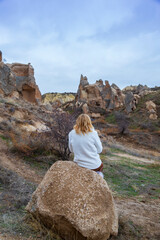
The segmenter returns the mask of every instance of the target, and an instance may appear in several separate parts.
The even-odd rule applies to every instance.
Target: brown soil
[[[2,139],[0,137],[0,154],[1,152],[0,159],[0,166],[1,166],[8,169],[9,170],[11,170],[15,172],[19,175],[23,177],[23,178],[32,181],[30,182],[40,183],[42,179],[42,177],[37,175],[37,174],[34,170],[29,168],[29,166],[24,163],[20,157],[19,157],[15,154],[11,153],[8,151],[8,147]]]
[[[119,222],[122,227],[123,224],[127,226],[127,223],[131,223],[132,227],[128,225],[128,230],[126,227],[125,231],[130,231],[131,231],[133,226],[135,227],[135,228],[132,234],[138,235],[135,239],[145,240],[150,239],[154,240],[156,239],[160,239],[160,218],[159,220],[160,212],[160,200],[148,200],[141,202],[135,199],[131,198],[125,199],[115,198],[116,207],[117,207],[119,215]],[[117,237],[112,239],[126,239],[124,238],[120,238],[120,236]],[[138,231],[136,230],[140,230],[139,234],[137,233]],[[135,230],[136,234],[134,232]]]

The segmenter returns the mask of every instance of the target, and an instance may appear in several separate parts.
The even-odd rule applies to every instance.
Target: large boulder
[[[118,229],[118,222],[113,199],[112,194],[103,178],[93,171],[88,169],[82,168],[73,162],[63,161],[58,161],[49,169],[41,183],[33,194],[31,199],[26,208],[32,215],[38,219],[48,228],[59,234],[64,240],[71,240],[75,239],[82,240],[86,239],[95,240],[107,240],[110,235],[117,235]]]
[[[146,103],[146,107],[149,112],[153,110],[156,111],[156,104],[152,101],[147,101]]]

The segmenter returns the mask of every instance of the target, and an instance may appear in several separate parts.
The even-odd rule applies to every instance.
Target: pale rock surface
[[[4,118],[0,117],[0,122],[3,122],[4,120]]]
[[[24,112],[17,110],[16,110],[13,115],[13,117],[20,120],[24,119]]]
[[[42,96],[42,102],[46,104],[48,103],[53,104],[59,105],[60,106],[65,103],[73,101],[75,98],[75,94],[73,93],[47,93],[43,95]]]
[[[48,171],[39,186],[33,194],[31,199],[26,208],[33,216],[38,218],[47,228],[52,229],[65,240],[74,240],[72,239],[83,240],[87,239],[94,240],[107,240],[110,235],[117,235],[118,229],[118,221],[113,199],[112,195],[105,180],[95,172],[91,170],[79,167],[79,166],[72,162],[64,161],[57,161]]]
[[[26,131],[29,132],[37,132],[35,131],[40,132],[46,132],[51,130],[45,125],[45,124],[41,122],[37,122],[33,120],[33,122],[32,120],[33,125],[27,123],[25,124],[21,124],[20,127],[21,129]]]
[[[100,118],[101,116],[101,114],[99,113],[92,113],[89,115],[93,118]]]
[[[154,120],[155,120],[159,117],[157,115],[156,104],[152,101],[147,101],[146,103],[146,107],[150,115],[149,114],[149,119]]]
[[[146,103],[146,107],[148,111],[155,110],[156,110],[156,104],[152,101],[147,101]]]
[[[22,124],[20,127],[21,129],[26,131],[29,132],[34,132],[38,129],[36,127],[30,124]]]
[[[33,121],[33,123],[36,129],[36,131],[41,132],[43,132],[50,131],[50,130],[45,124],[41,122],[37,122]]]
[[[129,86],[128,86],[122,89],[122,91],[126,93],[126,92],[130,92],[131,90],[131,92],[135,91],[137,86],[131,86],[133,85]]]
[[[13,91],[10,96],[11,97],[17,99],[19,99],[20,95],[19,95],[18,91]]]
[[[86,102],[82,107],[82,109],[84,114],[88,114],[89,112],[88,106]]]
[[[135,104],[137,105],[139,101],[140,97],[138,94],[134,94]]]
[[[149,116],[150,119],[152,120],[156,120],[158,118],[157,114],[153,113],[155,114],[151,113]]]

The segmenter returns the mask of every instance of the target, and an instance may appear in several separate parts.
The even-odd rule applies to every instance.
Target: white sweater
[[[93,128],[92,132],[90,132],[84,135],[82,134],[77,134],[73,129],[69,134],[69,147],[70,151],[74,153],[74,162],[76,162],[79,166],[84,167],[90,169],[95,169],[99,167],[100,167],[101,163],[102,163],[98,154],[102,152],[102,145],[99,137],[96,131]]]

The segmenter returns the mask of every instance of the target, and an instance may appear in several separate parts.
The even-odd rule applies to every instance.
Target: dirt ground
[[[149,239],[156,240],[160,239],[160,199],[147,199],[142,201],[135,198],[124,198],[115,196],[115,202],[119,217],[120,228],[119,229],[119,235],[116,237],[112,237],[109,239],[116,240],[129,240],[136,239],[145,240]],[[4,169],[9,172],[13,172],[12,176],[14,176],[13,179],[20,178],[19,183],[23,179],[32,183],[36,184],[40,183],[43,177],[37,174],[37,172],[31,168],[19,157],[15,154],[8,151],[8,147],[5,141],[0,138],[0,166]],[[44,239],[42,238],[35,238],[31,236],[27,238],[20,235],[11,235],[6,232],[2,233],[0,228],[0,240],[9,240]],[[144,158],[138,158],[135,160],[139,161],[151,163],[153,162],[153,160]],[[130,157],[132,159],[131,155],[120,153],[116,153],[120,156]],[[3,200],[2,192],[0,190],[0,194]],[[30,196],[28,194],[28,199]]]
[[[42,179],[42,177],[38,176],[36,172],[32,169],[30,169],[28,165],[24,163],[20,157],[15,154],[8,151],[8,147],[6,143],[0,138],[0,166],[1,166],[10,170],[11,170],[26,179],[36,183],[40,183]]]

